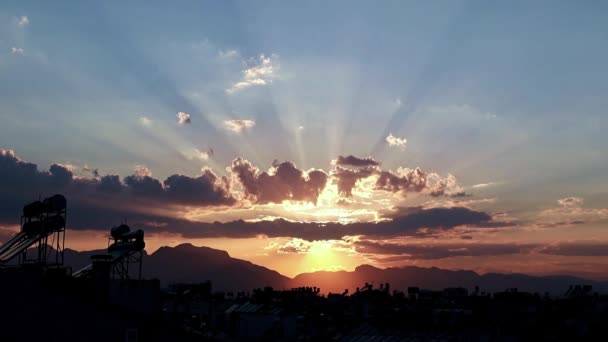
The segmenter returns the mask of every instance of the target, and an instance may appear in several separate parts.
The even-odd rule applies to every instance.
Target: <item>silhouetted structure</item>
[[[111,228],[108,240],[108,254],[102,254],[91,256],[91,264],[73,273],[73,275],[79,278],[106,273],[113,279],[117,279],[126,280],[130,279],[130,265],[136,266],[136,279],[141,279],[142,275],[143,251],[145,247],[144,234],[142,230],[131,231],[130,227],[125,224]]]
[[[64,248],[65,240],[65,231],[67,215],[67,202],[64,196],[58,194],[47,198],[42,201],[36,201],[24,206],[21,218],[20,231],[10,239],[0,246],[0,264],[6,264],[16,257],[19,257],[19,264],[32,263],[40,265],[55,266],[59,266],[63,265]],[[52,250],[55,254],[55,258],[54,262],[49,262],[50,253]],[[29,257],[32,251],[27,251],[33,246],[35,246],[35,256]]]

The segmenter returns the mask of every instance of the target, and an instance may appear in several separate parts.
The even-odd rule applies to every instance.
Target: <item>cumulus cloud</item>
[[[191,123],[191,115],[187,113],[183,112],[178,112],[176,115],[178,122],[181,125],[187,124]]]
[[[394,147],[406,148],[407,139],[403,138],[401,138],[394,136],[391,132],[385,139],[389,146]]]
[[[69,167],[59,164],[52,164],[48,171],[39,171],[36,164],[23,161],[11,150],[1,149],[0,154],[0,220],[13,218],[21,212],[21,206],[41,196],[47,196],[57,193],[67,193],[71,204],[79,209],[72,212],[91,213],[91,218],[84,216],[80,218],[82,224],[88,226],[96,225],[95,220],[105,212],[114,212],[122,210],[123,217],[137,214],[128,210],[134,203],[143,201],[153,206],[164,207],[176,204],[191,206],[216,206],[233,205],[237,201],[231,196],[228,177],[218,177],[209,170],[203,170],[201,175],[194,177],[174,175],[162,182],[152,177],[152,173],[145,166],[136,166],[133,175],[125,177],[122,183],[118,175],[95,176],[91,178],[74,176]]]
[[[243,130],[251,128],[255,126],[256,122],[252,120],[244,119],[234,119],[230,120],[224,120],[223,123],[225,128],[236,133],[241,133]]]
[[[380,190],[397,193],[401,193],[405,196],[408,193],[425,193],[433,197],[444,196],[459,197],[468,196],[458,184],[455,177],[449,174],[445,177],[438,174],[425,172],[418,168],[407,168],[399,167],[396,172],[388,170],[381,170],[379,162],[370,157],[364,158],[358,158],[351,155],[346,157],[339,156],[337,160],[333,160],[332,164],[336,165],[331,174],[337,184],[339,193],[343,196],[350,197],[358,181],[372,177],[375,178],[374,190]],[[344,166],[350,166],[355,168],[349,168]]]
[[[211,148],[210,148],[203,150],[195,149],[196,157],[202,160],[207,160],[214,155],[214,150]]]
[[[137,177],[151,177],[152,175],[152,173],[146,166],[142,165],[136,165],[134,169],[134,173],[133,175]]]
[[[277,78],[278,74],[279,66],[277,62],[278,56],[274,54],[267,56],[262,54],[256,59],[249,60],[249,67],[243,70],[241,80],[235,83],[225,91],[232,93],[254,86],[266,85],[272,83],[273,79]]]
[[[237,158],[232,162],[231,171],[244,188],[246,196],[258,203],[280,203],[286,200],[316,203],[319,195],[326,185],[328,178],[328,174],[321,170],[312,169],[305,171],[298,169],[294,163],[288,161],[280,163],[275,163],[269,171],[261,171],[246,160],[241,158]]]
[[[558,204],[563,207],[568,208],[578,207],[582,207],[584,201],[582,198],[578,197],[567,197],[558,200]]]
[[[362,158],[358,158],[352,155],[346,156],[348,157],[339,156],[337,160],[332,161],[333,164],[338,165],[346,165],[359,167],[372,166],[378,166],[381,164],[380,163],[376,161],[371,157]]]
[[[24,27],[28,25],[29,25],[30,21],[28,17],[26,16],[22,16],[18,18],[17,23],[19,27]]]
[[[559,207],[546,209],[540,212],[539,216],[542,218],[547,218],[571,221],[583,221],[587,223],[600,221],[608,219],[608,208],[587,208],[583,207],[584,203],[583,199],[579,197],[568,197],[557,200]]]
[[[232,178],[215,174],[209,169],[203,169],[200,175],[194,177],[175,174],[162,181],[155,178],[149,169],[140,165],[134,169],[133,174],[122,179],[117,175],[99,175],[89,178],[75,176],[66,165],[54,164],[47,171],[38,169],[37,165],[21,160],[12,150],[0,150],[0,224],[13,223],[20,213],[22,205],[41,196],[64,193],[69,195],[72,228],[105,229],[126,217],[132,222],[152,231],[163,229],[188,237],[254,237],[259,235],[300,238],[306,240],[338,240],[345,236],[364,236],[370,239],[379,239],[406,236],[425,237],[462,226],[473,227],[480,229],[505,226],[509,223],[497,221],[489,214],[463,207],[441,208],[411,208],[399,211],[379,222],[328,223],[294,222],[283,220],[252,222],[237,221],[224,223],[201,223],[178,218],[174,208],[228,206],[237,206],[242,198],[257,204],[278,203],[285,201],[316,203],[331,177],[325,171],[313,169],[300,171],[292,162],[275,162],[268,171],[262,171],[246,160],[239,158],[234,160],[229,170]],[[377,173],[376,167],[362,167],[354,170],[344,169],[344,172],[361,172]],[[233,191],[231,186],[238,181],[239,192]],[[160,222],[164,225],[149,225],[145,222]],[[354,177],[368,177],[362,174]]]
[[[24,49],[22,48],[16,47],[12,47],[11,49],[11,53],[14,54],[19,55],[23,55],[24,53]]]
[[[340,166],[336,166],[334,170],[332,170],[331,174],[332,178],[336,181],[337,185],[338,191],[341,196],[348,197],[352,196],[352,192],[356,185],[359,180],[367,178],[373,175],[377,174],[378,170],[373,167],[367,167],[355,169],[345,168]]]

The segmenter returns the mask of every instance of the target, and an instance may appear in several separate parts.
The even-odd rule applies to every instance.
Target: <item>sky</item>
[[[571,274],[605,280],[608,269],[608,139],[604,138],[608,122],[608,5],[604,2],[547,1],[498,3],[483,1],[416,2],[412,1],[216,1],[121,1],[83,2],[2,1],[0,11],[0,241],[17,232],[22,205],[57,192],[67,195],[69,211],[67,247],[79,250],[105,248],[109,228],[124,221],[146,231],[147,251],[187,242],[227,250],[230,254],[290,275],[319,270],[351,270],[361,264],[389,267],[411,265],[493,272],[522,272],[532,274]]]

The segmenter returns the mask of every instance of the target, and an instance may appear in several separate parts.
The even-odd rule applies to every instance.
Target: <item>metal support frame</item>
[[[28,258],[28,249],[25,249],[20,253],[18,261],[20,265],[27,264],[35,264],[49,266],[62,266],[64,263],[65,239],[65,234],[67,222],[67,208],[65,208],[60,211],[51,213],[45,212],[35,217],[29,217],[21,216],[21,226],[23,230],[25,224],[34,221],[39,221],[43,222],[52,216],[61,216],[65,223],[62,228],[55,230],[51,234],[46,234],[35,243],[36,256],[32,258]],[[54,250],[55,255],[54,262],[49,262],[50,252]],[[51,238],[51,243],[49,244],[49,238]]]
[[[142,275],[143,251],[139,250],[140,251],[134,251],[129,253],[119,260],[115,262],[112,267],[112,278],[114,279],[127,280],[131,279],[129,272],[130,265],[134,265],[138,267],[137,272],[137,279],[141,280]]]

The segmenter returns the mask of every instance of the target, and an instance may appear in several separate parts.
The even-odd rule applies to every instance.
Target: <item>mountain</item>
[[[543,293],[563,294],[571,284],[588,284],[601,291],[608,291],[608,282],[593,281],[571,276],[533,276],[521,274],[508,274],[490,273],[481,275],[473,271],[461,270],[457,271],[441,269],[435,267],[425,268],[410,266],[383,269],[368,265],[361,265],[351,272],[347,271],[303,273],[291,279],[277,272],[241,259],[232,258],[227,252],[207,247],[197,247],[190,244],[183,244],[175,247],[162,247],[150,255],[144,253],[143,276],[147,278],[159,278],[163,286],[173,283],[212,281],[214,289],[228,291],[249,290],[260,287],[269,286],[279,289],[306,286],[315,286],[321,288],[322,292],[342,293],[346,288],[352,291],[368,282],[377,286],[381,283],[390,283],[392,289],[405,290],[410,286],[416,286],[427,289],[441,289],[449,287],[463,287],[471,289],[478,285],[482,291],[491,292],[503,291],[508,288],[518,288],[523,291]],[[91,255],[104,253],[104,250],[81,252],[66,249],[64,262],[75,270],[88,264]]]
[[[588,284],[593,286],[595,290],[605,292],[608,288],[608,282],[601,282],[584,279],[572,276],[533,276],[522,274],[505,274],[491,273],[480,275],[472,271],[461,270],[455,271],[436,268],[423,268],[412,266],[382,269],[367,265],[358,266],[353,272],[342,271],[334,272],[318,272],[301,274],[292,279],[291,286],[319,286],[323,292],[342,292],[346,289],[353,290],[357,287],[362,287],[366,282],[377,286],[381,283],[389,283],[392,289],[404,290],[408,287],[415,286],[426,289],[441,289],[449,287],[463,287],[471,289],[478,285],[481,291],[490,292],[496,292],[511,288],[517,288],[522,291],[543,293],[548,292],[552,294],[563,294],[570,285],[583,284]]]
[[[190,244],[182,244],[175,247],[162,247],[144,259],[144,277],[159,278],[164,285],[176,282],[200,282],[208,280],[212,281],[214,290],[250,290],[257,287],[272,286],[278,289],[287,288],[290,279],[277,272],[247,261],[230,257],[227,252],[206,247],[197,247]]]

